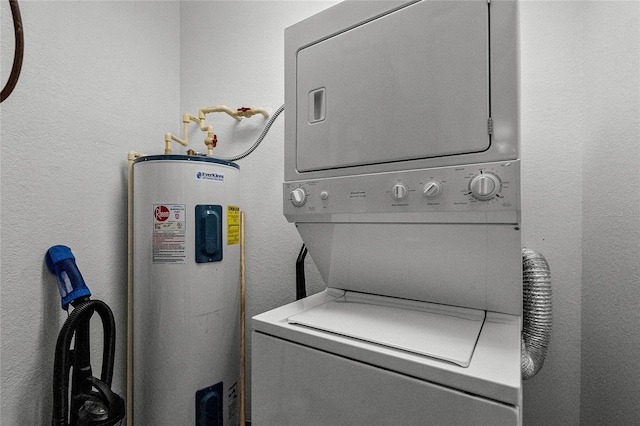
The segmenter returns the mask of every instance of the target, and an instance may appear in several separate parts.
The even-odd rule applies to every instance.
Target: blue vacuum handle
[[[77,299],[90,296],[91,293],[84,280],[76,264],[75,259],[69,247],[62,245],[56,245],[49,248],[45,258],[47,267],[50,272],[56,275],[61,298],[61,305],[64,310],[68,310],[68,305]]]

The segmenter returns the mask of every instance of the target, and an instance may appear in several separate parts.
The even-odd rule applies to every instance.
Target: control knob
[[[499,177],[493,173],[481,172],[481,173],[473,177],[469,184],[469,189],[473,197],[479,200],[484,201],[491,200],[499,191],[501,187],[501,182]]]
[[[398,183],[394,184],[391,190],[391,194],[394,199],[398,201],[400,201],[406,198],[408,194],[408,190],[407,186],[403,183]]]
[[[435,199],[439,197],[442,191],[442,187],[440,182],[433,180],[427,182],[423,185],[422,192],[424,198],[429,199]]]
[[[293,190],[292,190],[290,196],[291,194],[291,201],[294,206],[298,207],[302,207],[306,202],[306,193],[304,189],[302,188],[297,188]]]

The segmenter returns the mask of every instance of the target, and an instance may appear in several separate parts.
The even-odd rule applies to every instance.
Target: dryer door
[[[296,140],[296,165],[299,172],[412,160],[481,152],[487,150],[491,144],[488,130],[489,104],[489,5],[482,1],[421,1],[365,22],[298,51],[296,62]]]

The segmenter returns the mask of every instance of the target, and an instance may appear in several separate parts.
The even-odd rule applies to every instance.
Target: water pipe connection
[[[189,125],[191,121],[199,124],[200,130],[207,133],[204,143],[207,148],[207,156],[213,156],[213,149],[217,144],[217,137],[214,132],[212,125],[206,122],[206,115],[212,113],[222,112],[227,114],[237,121],[241,121],[242,118],[249,118],[257,114],[261,114],[266,118],[270,117],[268,113],[264,108],[256,108],[242,107],[234,110],[224,105],[220,105],[199,109],[197,117],[190,113],[184,113],[182,118],[183,128],[183,133],[182,138],[167,132],[164,136],[165,147],[164,152],[167,155],[172,154],[171,141],[176,142],[183,146],[188,146],[189,140]]]

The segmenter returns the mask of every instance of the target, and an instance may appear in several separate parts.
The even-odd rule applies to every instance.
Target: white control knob
[[[500,189],[501,183],[499,177],[491,173],[480,173],[472,178],[469,185],[469,189],[473,197],[479,200],[486,201],[492,199],[497,194]]]
[[[396,200],[400,201],[406,198],[408,194],[408,190],[407,186],[403,183],[397,183],[393,185],[391,192],[392,197]]]
[[[440,182],[431,180],[427,182],[423,185],[422,192],[424,198],[429,199],[435,199],[439,197],[442,192],[442,187]]]
[[[297,188],[292,191],[291,192],[291,201],[294,206],[298,207],[302,207],[306,202],[306,193],[304,189],[302,188]]]

